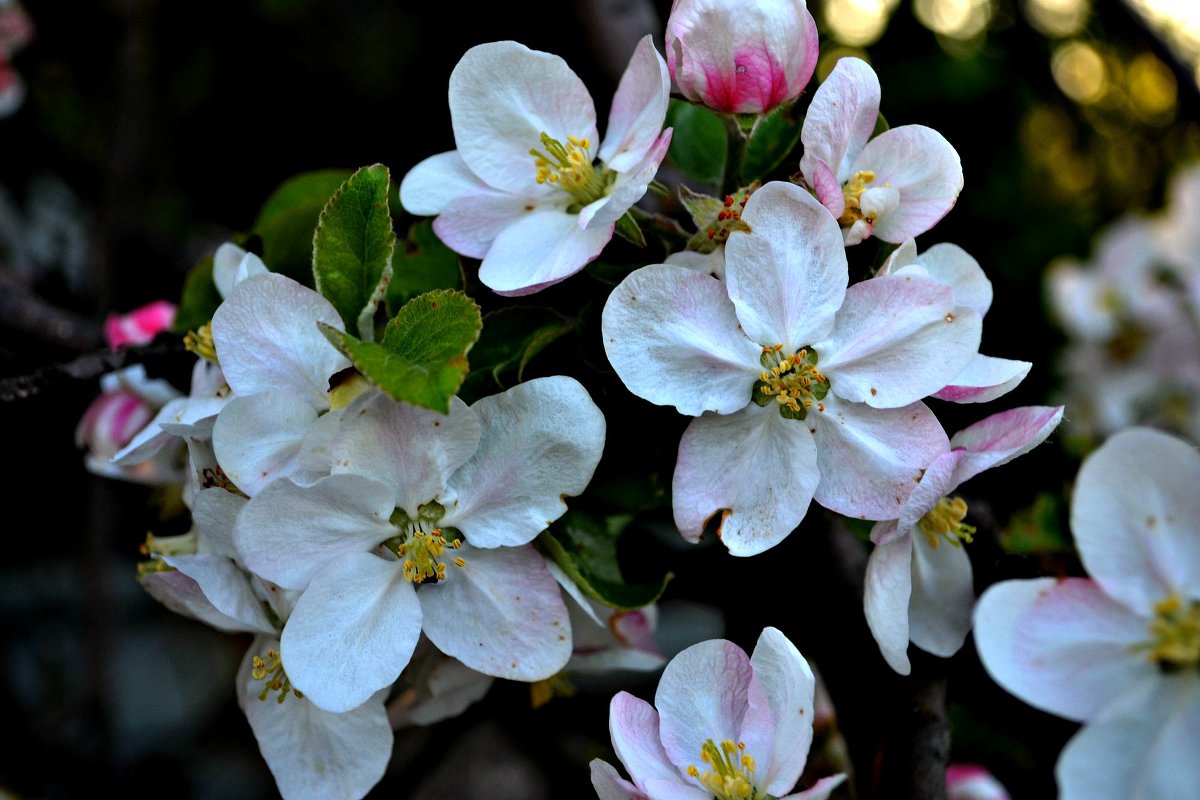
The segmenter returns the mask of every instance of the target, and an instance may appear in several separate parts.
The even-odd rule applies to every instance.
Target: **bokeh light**
[[[899,0],[827,0],[823,8],[825,25],[832,36],[838,41],[851,46],[866,46],[875,42],[880,38],[887,26],[891,16],[898,4]]]
[[[914,14],[927,27],[936,33],[954,39],[971,39],[984,31],[991,19],[994,12],[993,0],[914,0]]]
[[[1091,0],[1025,0],[1024,7],[1028,20],[1039,31],[1049,37],[1062,38],[1075,35],[1083,28],[1091,12]]]
[[[1082,104],[1092,104],[1098,102],[1104,95],[1109,84],[1108,71],[1106,67],[1105,60],[1092,44],[1080,41],[1071,41],[1056,48],[1051,59],[1051,68],[1054,79],[1059,88],[1071,99]]]

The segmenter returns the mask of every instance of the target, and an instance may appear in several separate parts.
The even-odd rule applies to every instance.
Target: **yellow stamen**
[[[1155,606],[1156,617],[1149,628],[1153,641],[1136,649],[1147,649],[1150,659],[1167,672],[1200,668],[1200,600],[1186,601],[1173,594]]]
[[[962,522],[968,511],[968,506],[962,498],[942,497],[934,508],[925,514],[917,523],[919,528],[927,537],[931,546],[936,549],[940,539],[944,539],[957,547],[961,547],[963,543],[972,543],[976,528]]]
[[[607,168],[597,173],[590,150],[591,143],[589,139],[572,136],[568,136],[566,145],[544,133],[539,137],[545,152],[534,149],[529,150],[534,159],[537,184],[550,185],[567,193],[576,199],[581,206],[586,205],[607,195],[614,176]]]
[[[184,345],[187,350],[194,353],[198,356],[213,363],[218,363],[217,356],[211,330],[211,323],[206,323],[195,331],[189,332],[184,336]]]
[[[871,182],[875,180],[875,172],[865,169],[854,174],[843,186],[844,204],[844,211],[838,220],[839,224],[845,227],[849,227],[857,221],[867,218],[861,210],[861,196]],[[868,222],[874,221],[868,218]]]
[[[726,739],[718,747],[711,738],[701,745],[700,761],[711,768],[703,773],[694,765],[689,765],[686,771],[714,795],[714,800],[760,800],[767,795],[759,793],[754,784],[755,759],[744,752],[746,744]]]
[[[259,696],[260,701],[265,702],[272,691],[278,692],[277,703],[284,703],[289,693],[293,694],[299,699],[303,699],[303,694],[292,686],[284,670],[279,653],[273,649],[268,649],[265,659],[259,655],[253,656],[251,675],[254,680],[266,682]]]
[[[804,419],[811,408],[829,392],[830,384],[816,366],[818,355],[806,347],[788,356],[782,355],[782,344],[762,348],[761,364],[767,369],[761,372],[752,392],[752,398],[758,405],[765,406],[772,398],[777,403],[783,416],[794,419]]]

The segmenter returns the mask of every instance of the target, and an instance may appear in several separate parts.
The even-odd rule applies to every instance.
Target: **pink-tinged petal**
[[[1071,525],[1084,566],[1110,596],[1134,610],[1150,616],[1155,605],[1171,594],[1185,598],[1200,596],[1200,537],[1195,534],[1200,515],[1200,455],[1194,447],[1175,437],[1149,429],[1135,428],[1116,434],[1086,459],[1080,469],[1072,502]]]
[[[848,777],[844,774],[839,774],[819,779],[813,786],[803,791],[785,796],[780,800],[826,800],[835,789],[843,784]]]
[[[25,81],[21,77],[10,65],[6,59],[0,59],[0,119],[7,117],[17,111],[23,103],[27,92]]]
[[[808,176],[816,197],[835,219],[839,218],[845,210],[845,196],[843,192],[841,183],[828,165],[821,161],[816,161],[812,167],[812,175]]]
[[[779,796],[793,787],[803,771],[813,736],[813,706],[815,678],[807,662],[793,644],[777,629],[770,627],[764,629],[757,642],[751,660],[755,680],[761,685],[773,716],[772,747],[769,755],[759,756],[756,778],[761,781],[760,788],[773,795]]]
[[[649,796],[642,792],[634,785],[620,776],[616,769],[605,761],[597,758],[592,760],[590,764],[590,770],[593,789],[597,794],[598,800],[650,800]]]
[[[718,744],[727,739],[737,742],[750,704],[750,685],[753,678],[753,670],[750,660],[740,648],[727,640],[710,640],[693,645],[675,656],[667,665],[660,680],[654,703],[660,718],[659,729],[663,748],[670,760],[683,771],[690,765],[700,766],[701,746],[709,739]]]
[[[749,404],[753,386],[761,370],[761,349],[740,330],[735,310],[720,281],[691,269],[673,265],[651,265],[632,272],[610,295],[602,314],[602,331],[606,354],[621,380],[631,392],[657,405],[674,405],[681,413],[696,416],[709,410],[727,415]]]
[[[902,535],[897,535],[896,521],[877,522],[870,535],[876,545],[868,558],[864,589],[864,611],[868,626],[885,660],[892,669],[902,675],[909,675],[911,668],[907,652],[909,641],[909,605],[912,588],[912,538],[907,528]]]
[[[975,640],[982,662],[993,679],[1008,691],[1033,706],[1078,722],[1094,718],[1103,708],[1128,687],[1152,678],[1159,670],[1144,652],[1136,652],[1134,647],[1150,639],[1149,622],[1109,598],[1093,580],[1044,578],[1035,580],[1007,581],[991,586],[978,600],[974,616]]]
[[[671,86],[666,64],[653,45],[652,37],[648,35],[640,40],[621,79],[613,99],[606,133],[598,154],[605,166],[618,172],[626,172],[643,161],[658,137],[665,120]]]
[[[481,434],[480,422],[475,412],[457,398],[451,398],[449,415],[399,402],[381,392],[372,392],[361,396],[348,407],[332,446],[333,474],[347,473],[364,476],[384,483],[394,491],[394,506],[404,510],[411,519],[417,519],[420,506],[440,497],[451,474],[470,459],[479,446]]]
[[[813,498],[826,508],[849,516],[879,520],[896,519],[927,465],[948,448],[946,437],[934,415],[920,402],[896,409],[877,409],[861,404],[842,402],[831,394],[824,401],[825,412],[809,415],[806,421],[815,434],[820,480]]]
[[[475,454],[449,478],[441,501],[447,510],[443,523],[460,529],[473,546],[486,548],[526,545],[566,511],[565,497],[579,495],[586,488],[601,457],[605,439],[605,418],[584,387],[571,377],[553,376],[522,383],[500,394],[481,399],[473,405],[482,432]]]
[[[247,502],[245,498],[223,489],[215,488],[207,488],[197,492],[192,502],[193,526],[196,532],[198,551],[203,554],[221,556],[236,560],[238,556],[233,544],[233,528],[238,514]]]
[[[897,246],[885,261],[883,265],[878,271],[877,275],[890,275],[899,274],[902,270],[928,276],[928,271],[918,263],[918,254],[915,239],[909,238]]]
[[[711,516],[720,515],[719,537],[733,555],[752,556],[778,544],[803,520],[819,480],[816,447],[809,430],[802,421],[783,419],[775,403],[762,408],[750,403],[744,410],[728,415],[707,414],[692,421],[682,437],[672,484],[674,519],[683,537],[697,541]]]
[[[901,511],[898,520],[899,527],[906,531],[916,525],[925,514],[934,509],[943,497],[950,494],[959,484],[955,479],[955,470],[959,462],[967,453],[962,450],[952,450],[939,454],[922,473],[921,478],[909,497]]]
[[[263,604],[252,588],[249,575],[228,558],[222,556],[197,554],[186,556],[164,556],[164,562],[195,582],[205,597],[216,610],[230,619],[240,621],[243,626],[239,629],[274,635],[275,627],[267,616]]]
[[[945,658],[952,656],[960,649],[970,629],[972,613],[975,598],[971,563],[964,547],[942,540],[935,548],[921,532],[913,529],[912,591],[909,609],[909,637],[914,644],[927,652]]]
[[[197,582],[182,572],[174,569],[165,571],[148,573],[138,578],[144,589],[161,604],[173,612],[199,621],[224,632],[258,632],[257,627],[238,617],[231,616],[217,609],[208,598]]]
[[[623,691],[616,694],[610,703],[609,728],[612,743],[618,757],[635,784],[644,787],[651,780],[684,783],[680,769],[670,760],[659,738],[660,722],[659,715],[655,708],[641,699]]]
[[[434,231],[445,244],[456,252],[472,258],[483,259],[488,253],[498,236],[507,228],[541,206],[545,202],[515,195],[490,191],[464,195],[448,203],[433,224]]]
[[[294,687],[319,708],[336,713],[350,711],[370,699],[373,694],[393,683],[408,663],[421,632],[421,610],[412,584],[404,578],[401,564],[364,552],[351,552],[329,561],[311,580],[291,614],[281,636],[283,665]]]
[[[578,215],[567,213],[564,208],[540,207],[527,213],[499,233],[480,265],[480,280],[499,295],[520,296],[532,293],[563,280],[577,272],[598,255],[612,238],[614,225],[604,225],[580,230]]]
[[[332,797],[362,797],[382,778],[391,755],[393,738],[382,696],[372,698],[354,710],[338,714],[324,711],[305,699],[291,695],[281,704],[273,692],[260,701],[263,683],[252,677],[252,658],[257,655],[262,656],[268,648],[280,648],[277,641],[259,639],[246,654],[237,678],[245,697],[243,708],[264,759],[272,773],[282,797],[288,800],[321,800]]]
[[[906,125],[888,130],[869,142],[855,160],[850,172],[870,171],[876,174],[871,186],[889,186],[899,191],[899,203],[895,210],[875,220],[873,234],[884,241],[898,243],[927,231],[953,207],[963,186],[963,174],[958,154],[945,138],[932,129],[918,125]]]
[[[996,358],[977,354],[951,383],[931,396],[945,401],[960,403],[977,403],[988,402],[1006,394],[1020,384],[1032,367],[1031,362]]]
[[[839,60],[833,70],[816,91],[806,115],[801,135],[804,151],[800,164],[801,172],[812,181],[816,171],[816,164],[821,161],[834,173],[840,185],[852,176],[851,166],[868,141],[875,127],[879,109],[881,94],[878,78],[870,66],[858,58],[846,57]]]
[[[120,467],[132,466],[149,461],[175,438],[162,429],[162,423],[180,413],[187,405],[187,398],[176,398],[168,403],[118,451],[111,456],[111,464]],[[135,420],[125,419],[125,424],[130,428]],[[109,408],[111,412],[120,413],[120,408]],[[133,416],[133,411],[131,407],[124,412]],[[97,423],[104,421],[98,418]]]
[[[164,300],[160,300],[140,307],[123,315],[109,315],[105,321],[104,330],[107,343],[114,349],[123,346],[149,343],[157,334],[170,328],[173,323],[176,309],[175,305]]]
[[[327,562],[351,552],[367,552],[398,533],[388,521],[394,507],[394,490],[382,483],[355,475],[333,475],[303,489],[286,478],[268,485],[249,502],[238,516],[234,526],[233,539],[242,561],[254,573],[285,588],[302,590]]]
[[[1200,684],[1195,675],[1182,674],[1168,677],[1157,676],[1140,684],[1123,687],[1097,719],[1091,721],[1069,741],[1056,767],[1061,800],[1159,800],[1200,797],[1200,761],[1196,757],[1196,745],[1200,738]]]
[[[665,263],[686,267],[724,281],[725,269],[724,245],[719,245],[710,253],[702,253],[686,250],[673,253],[667,256]]]
[[[101,394],[88,407],[76,428],[75,441],[77,447],[87,447],[91,454],[103,458],[110,458],[121,450],[151,424],[157,414],[155,408],[133,392],[120,390]],[[142,437],[144,441],[162,432],[156,423],[153,428]]]
[[[281,477],[290,477],[300,469],[299,453],[305,434],[317,419],[317,412],[305,398],[274,391],[270,391],[231,399],[218,416],[213,428],[213,446],[218,460],[228,477],[246,494],[254,496],[269,483]]]
[[[547,678],[561,670],[571,655],[571,634],[567,611],[557,584],[540,555],[531,546],[482,549],[466,546],[454,552],[465,560],[465,567],[447,564],[447,580],[422,587],[419,593],[426,635],[438,649],[482,673],[512,680],[533,681]]]
[[[237,286],[226,301],[215,312],[212,323],[212,334],[225,379],[237,395],[248,395],[263,391],[274,391],[304,399],[315,409],[328,408],[328,377],[349,366],[349,362],[327,341],[316,324],[320,321],[343,331],[341,318],[331,304],[319,294],[282,275],[265,274],[248,279]]]
[[[977,261],[959,246],[947,242],[934,245],[920,255],[918,262],[929,276],[951,287],[954,291],[955,303],[973,308],[982,316],[986,314],[992,304],[993,292],[991,284]]]
[[[894,408],[907,405],[945,387],[962,371],[978,351],[982,322],[976,311],[954,304],[951,289],[931,279],[908,274],[879,277],[850,286],[827,339],[812,343],[818,355],[818,368],[830,380],[832,392],[842,399],[864,403],[877,408]]]
[[[648,781],[646,789],[649,799],[654,800],[710,800],[712,796],[707,790],[700,789],[695,786],[684,783],[680,780],[673,781],[657,780]]]
[[[421,726],[430,725],[460,715],[469,707],[483,698],[494,684],[494,679],[467,667],[457,660],[438,654],[437,661],[429,671],[424,681],[428,696],[423,692],[416,704],[406,707],[400,724]]]
[[[449,99],[452,125],[459,154],[472,172],[494,188],[517,194],[539,196],[555,190],[535,184],[535,163],[529,149],[544,151],[540,139],[542,132],[566,145],[569,136],[598,142],[594,105],[586,87],[560,56],[533,50],[510,40],[474,46],[464,54],[450,76]]]
[[[662,161],[666,157],[673,133],[673,129],[666,129],[652,144],[643,161],[635,165],[627,172],[619,175],[614,183],[606,200],[594,202],[580,211],[578,224],[585,229],[614,223],[645,195],[650,183],[654,178]]]
[[[764,347],[782,343],[789,354],[827,334],[846,293],[848,274],[844,249],[836,220],[806,191],[790,183],[771,182],[754,193],[747,202],[741,219],[751,227],[751,232],[731,235],[726,245],[726,285],[746,335]]]
[[[968,764],[952,764],[947,767],[946,776],[948,800],[1012,800],[1001,783],[984,767]]]
[[[455,150],[437,154],[424,159],[411,169],[402,179],[399,190],[401,203],[405,211],[415,215],[432,216],[440,214],[455,201],[461,198],[483,195],[501,196],[499,192],[491,188],[472,172],[462,158],[459,152]]]
[[[1060,406],[1044,407],[1032,406],[1012,409],[992,415],[956,433],[950,440],[951,447],[962,454],[955,468],[951,487],[960,485],[970,478],[985,470],[1007,463],[1013,459],[1028,452],[1041,443],[1055,430],[1062,419],[1064,408]]]

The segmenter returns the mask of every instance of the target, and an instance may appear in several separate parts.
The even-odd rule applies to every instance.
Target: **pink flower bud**
[[[91,455],[107,460],[133,439],[154,417],[156,410],[148,401],[129,389],[120,389],[116,391],[103,393],[94,400],[85,412],[76,430],[76,446],[86,447]]]
[[[0,0],[0,51],[10,55],[28,44],[34,38],[34,26],[30,16],[20,3],[9,0]]]
[[[666,49],[670,73],[684,96],[718,111],[729,113],[765,113],[799,96],[813,74],[818,56],[818,36],[815,21],[807,9],[805,0],[675,0],[666,28]]]
[[[105,322],[105,337],[110,346],[115,349],[121,346],[147,344],[159,333],[169,328],[173,324],[176,308],[173,304],[160,299],[123,315],[110,315]]]
[[[1010,800],[1009,795],[1003,785],[984,767],[971,764],[951,764],[947,770],[947,787],[949,800]]]

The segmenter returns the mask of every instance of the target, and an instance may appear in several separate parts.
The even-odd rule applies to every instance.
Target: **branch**
[[[72,382],[93,381],[107,373],[133,363],[160,362],[174,360],[178,355],[187,352],[179,338],[172,338],[145,346],[95,352],[78,358],[66,363],[42,368],[31,374],[0,380],[0,402],[12,402],[31,398],[44,392]]]

